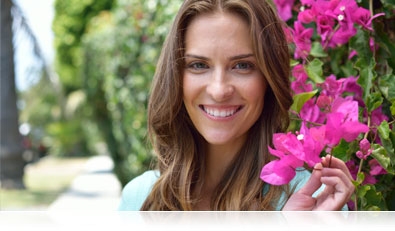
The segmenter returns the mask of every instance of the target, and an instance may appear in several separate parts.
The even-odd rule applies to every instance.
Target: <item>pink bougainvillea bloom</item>
[[[313,30],[314,29],[310,28],[307,29],[303,27],[302,23],[296,21],[294,24],[293,36],[295,45],[296,46],[295,53],[295,59],[302,58],[306,58],[310,52],[311,48],[311,38],[313,34]]]
[[[304,104],[299,114],[299,116],[303,121],[307,121],[311,122],[318,123],[322,124],[325,120],[325,114],[321,112],[320,108],[317,105],[314,101],[314,99],[310,99]]]
[[[364,103],[363,105],[360,104],[360,101],[362,101],[362,88],[357,82],[358,78],[354,76],[350,76],[346,78],[343,78],[343,84],[342,88],[343,92],[353,93],[353,99],[359,102],[359,105],[364,107]]]
[[[320,162],[320,154],[325,146],[324,140],[325,131],[325,127],[314,127],[309,129],[303,124],[298,136],[289,132],[288,134],[280,133],[274,134],[273,139],[273,144],[275,149],[268,147],[269,152],[273,155],[279,158],[279,159],[270,162],[263,167],[260,176],[262,180],[270,184],[279,185],[288,183],[292,180],[296,173],[295,172],[298,167],[302,167],[305,162],[311,167]]]
[[[303,145],[303,152],[301,157],[300,155],[300,159],[307,163],[310,167],[312,167],[317,163],[321,162],[320,155],[326,144],[325,141],[325,126],[315,127],[308,129],[304,122],[302,124],[300,132],[299,139]]]
[[[373,37],[370,37],[369,40],[369,46],[371,51],[373,52],[377,50],[378,50],[379,46],[379,45],[376,44]]]
[[[358,55],[357,51],[353,49],[353,50],[350,51],[348,58],[350,60],[354,57]]]
[[[387,174],[387,172],[379,163],[376,159],[371,159],[368,163],[370,167],[370,171],[369,173],[373,176],[385,174]]]
[[[343,139],[348,142],[350,142],[358,137],[360,133],[365,132],[369,130],[368,126],[358,121],[358,101],[347,100],[339,97],[334,100],[332,107],[332,112],[327,115],[326,132],[326,138],[327,142],[333,146],[337,145],[341,141],[339,140]]]
[[[322,94],[319,96],[318,96],[316,104],[324,113],[330,112],[331,107],[333,100],[333,98],[329,96]]]
[[[359,144],[360,150],[359,149],[356,153],[356,155],[358,158],[366,160],[368,156],[372,153],[372,149],[370,147],[370,142],[365,138],[361,140]]]
[[[275,160],[270,162],[263,167],[261,171],[260,178],[264,181],[270,184],[275,185],[281,185],[289,183],[293,179],[296,174],[295,169],[299,167],[303,166],[303,162],[292,155],[286,155],[284,154],[279,160]],[[269,148],[269,149],[272,154],[276,152],[276,151]]]
[[[293,35],[293,33],[292,35],[293,31],[290,27],[286,26],[283,26],[283,30],[286,38],[287,43],[290,44],[294,42]]]
[[[331,74],[333,75],[328,76],[323,83],[319,84],[317,84],[317,86],[322,88],[322,94],[324,94],[333,98],[336,98],[341,96],[343,92],[343,85],[344,79],[342,78],[338,80],[337,80],[335,75]]]
[[[309,92],[313,90],[313,87],[311,83],[310,84],[306,83],[308,76],[302,64],[297,64],[292,70],[292,76],[296,79],[291,83],[291,87],[295,94],[297,94],[305,92]]]
[[[317,23],[316,21],[317,27],[317,32],[321,37],[321,43],[324,49],[326,48],[327,44],[329,41],[333,32],[334,27],[335,23],[334,19],[332,17],[325,15],[321,15],[317,16]]]
[[[380,13],[373,16],[372,17],[370,11],[362,7],[360,7],[354,11],[352,15],[353,21],[358,24],[362,26],[364,28],[370,31],[373,31],[372,25],[372,21],[376,18],[385,15],[385,13]]]
[[[292,17],[292,6],[294,5],[294,1],[296,0],[273,0],[273,2],[276,6],[278,13],[280,17],[283,21],[286,21]]]
[[[342,20],[341,21],[338,17],[339,23],[339,27],[333,34],[330,38],[330,40],[328,44],[329,47],[333,47],[342,45],[348,43],[348,41],[357,33],[357,29],[354,26],[354,24],[350,17],[347,17]]]
[[[308,24],[315,21],[316,17],[316,12],[311,9],[305,9],[299,13],[297,18],[301,23]]]
[[[296,173],[295,170],[297,168],[303,166],[303,161],[294,156],[293,152],[297,154],[302,151],[302,146],[294,134],[290,133],[285,134],[281,133],[273,134],[273,144],[275,147],[275,149],[268,147],[269,152],[280,159],[272,161],[263,167],[260,176],[261,179],[266,182],[275,185],[280,185],[288,183],[292,180]]]

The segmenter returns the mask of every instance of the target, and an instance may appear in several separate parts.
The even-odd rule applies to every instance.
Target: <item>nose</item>
[[[235,90],[229,75],[228,77],[226,71],[222,70],[217,70],[212,73],[210,80],[210,81],[206,88],[207,92],[211,97],[213,99],[217,102],[221,102],[225,101],[230,98],[233,94]]]

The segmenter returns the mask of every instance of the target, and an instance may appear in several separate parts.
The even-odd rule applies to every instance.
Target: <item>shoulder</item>
[[[123,188],[122,193],[120,204],[117,210],[124,211],[138,211],[151,191],[153,186],[157,180],[160,174],[158,170],[151,170],[147,171],[133,179]]]

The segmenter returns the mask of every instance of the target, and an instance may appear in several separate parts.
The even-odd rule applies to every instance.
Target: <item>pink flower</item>
[[[348,142],[352,141],[358,137],[360,133],[365,132],[369,130],[368,126],[359,122],[358,119],[358,102],[356,101],[347,100],[342,98],[336,98],[332,106],[332,112],[327,115],[326,132],[326,137],[327,143],[333,146],[337,145],[341,141],[339,140],[343,139]]]
[[[315,21],[316,17],[316,12],[311,9],[306,9],[302,11],[298,14],[298,21],[299,21],[305,24],[308,24]]]
[[[313,34],[313,30],[314,29],[310,28],[307,29],[303,27],[302,23],[301,23],[297,21],[294,23],[294,28],[293,32],[294,42],[296,47],[295,52],[295,59],[302,58],[306,58],[310,52],[311,48],[311,38]]]
[[[359,144],[360,148],[361,149],[356,152],[356,155],[358,158],[366,160],[368,156],[372,153],[372,149],[370,147],[370,142],[365,138],[361,140]]]
[[[316,21],[317,27],[317,32],[321,37],[321,43],[324,48],[326,47],[326,45],[330,40],[333,33],[333,28],[335,24],[335,22],[333,18],[329,16],[325,15],[320,15],[318,16],[317,17],[317,23]]]
[[[355,50],[351,50],[349,54],[348,59],[350,59],[350,60],[354,57],[358,55],[357,51]]]
[[[374,176],[378,175],[387,174],[387,172],[379,163],[376,159],[372,159],[368,162],[370,167],[370,171],[369,173]]]
[[[261,179],[266,182],[273,185],[281,185],[289,183],[294,177],[296,175],[295,168],[303,166],[303,162],[296,158],[292,155],[285,155],[279,160],[275,160],[270,162],[263,167],[260,176]]]
[[[376,51],[379,47],[380,46],[376,45],[374,40],[371,36],[369,39],[369,45],[370,49],[372,52]]]
[[[356,23],[360,25],[364,28],[370,31],[373,31],[372,24],[373,19],[385,15],[385,13],[380,13],[373,16],[371,16],[370,11],[364,8],[360,7],[357,9],[356,9],[352,15],[353,19]]]
[[[299,114],[300,118],[304,121],[307,121],[317,123],[323,123],[325,120],[325,115],[321,112],[319,107],[314,101],[314,99],[310,99],[304,104]]]
[[[280,159],[272,161],[263,167],[260,176],[261,179],[266,182],[275,185],[280,185],[288,183],[292,180],[296,173],[295,170],[297,168],[303,166],[303,161],[297,158],[294,154],[298,155],[302,148],[302,146],[294,134],[288,133],[286,134],[280,133],[273,135],[273,142],[275,149],[268,147],[269,152]]]
[[[286,21],[292,17],[292,14],[291,10],[295,0],[273,0],[273,2],[276,6],[278,13],[280,17],[283,21]]]
[[[329,47],[334,47],[342,45],[347,43],[357,32],[357,29],[354,27],[354,23],[350,20],[352,19],[346,19],[339,22],[340,27],[334,32],[328,44]]]
[[[296,77],[295,78],[295,80],[291,82],[291,87],[295,94],[306,92],[309,92],[313,90],[313,88],[312,84],[307,84],[306,82],[308,78],[308,76],[302,64],[297,64],[292,70],[292,76]]]
[[[301,156],[300,155],[300,159],[307,163],[310,167],[312,167],[317,163],[321,162],[320,155],[326,144],[325,143],[325,126],[315,127],[308,129],[305,124],[306,123],[302,123],[300,134],[298,137],[301,142],[303,145],[303,152]]]
[[[336,80],[335,74],[334,76],[333,74],[326,78],[324,83],[318,84],[316,85],[322,88],[322,94],[333,97],[334,98],[340,97],[343,92],[343,85],[344,79],[342,79]]]
[[[324,140],[325,128],[321,127],[309,129],[303,124],[299,135],[297,136],[291,133],[284,134],[280,133],[274,134],[273,138],[273,142],[275,149],[268,147],[269,152],[273,155],[279,158],[279,159],[270,162],[263,167],[261,173],[260,178],[266,182],[275,185],[280,185],[288,183],[292,180],[296,173],[296,169],[303,166],[304,162],[312,167],[321,160],[319,156],[325,145]]]

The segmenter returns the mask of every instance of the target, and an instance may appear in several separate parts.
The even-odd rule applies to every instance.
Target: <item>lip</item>
[[[207,116],[211,119],[218,120],[226,120],[230,119],[236,115],[243,107],[242,105],[233,105],[225,106],[203,105],[199,105],[199,107],[203,112]]]

